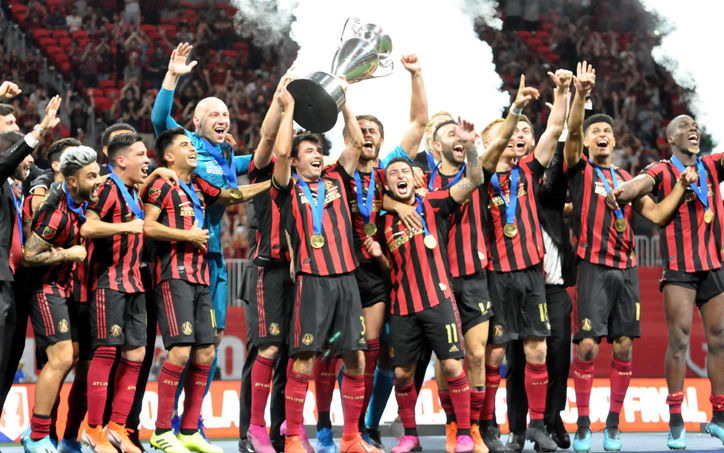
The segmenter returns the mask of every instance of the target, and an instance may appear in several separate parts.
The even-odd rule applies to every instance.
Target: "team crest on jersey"
[[[54,238],[57,232],[56,230],[50,227],[45,227],[42,233],[42,238],[48,240],[50,240]]]
[[[192,334],[193,330],[191,323],[187,321],[182,326],[182,331],[184,335],[188,335],[187,336]]]
[[[276,323],[272,323],[270,326],[270,333],[275,336],[280,334],[280,329],[278,324]]]
[[[59,331],[62,333],[67,333],[69,329],[69,324],[68,320],[64,319],[63,319],[58,322]]]
[[[314,338],[312,334],[305,334],[302,339],[302,343],[306,345],[310,345],[314,340]]]
[[[113,325],[110,330],[111,336],[115,337],[119,337],[121,334],[122,330],[120,326],[118,325]]]
[[[586,331],[590,331],[592,327],[591,320],[587,318],[585,318],[582,322],[582,330]]]
[[[493,335],[496,337],[501,337],[503,334],[503,326],[501,325],[495,325],[493,331]]]
[[[149,189],[148,194],[149,198],[152,199],[157,199],[161,192],[161,189],[159,188],[153,187]]]

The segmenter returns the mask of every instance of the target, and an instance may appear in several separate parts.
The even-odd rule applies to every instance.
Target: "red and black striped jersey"
[[[272,264],[288,263],[290,259],[285,232],[281,220],[281,214],[279,208],[272,200],[269,192],[264,192],[253,199],[257,229],[255,237],[256,247],[252,255],[254,262],[257,266],[264,266]],[[274,170],[275,158],[264,168],[257,167],[252,157],[249,168],[248,176],[251,184],[264,182],[270,180]]]
[[[319,182],[308,184],[315,203],[310,203],[296,179],[292,179],[286,187],[280,188],[272,178],[270,195],[280,210],[284,227],[290,236],[295,272],[323,276],[344,274],[356,270],[358,263],[353,248],[353,230],[348,200],[351,177],[340,164],[324,168]],[[312,208],[316,203],[318,184],[324,184],[325,190],[324,211],[321,235],[324,239],[324,245],[316,250],[309,242],[314,232]]]
[[[574,211],[573,223],[576,240],[576,250],[577,256],[591,263],[614,268],[625,269],[636,266],[636,258],[634,252],[634,234],[631,225],[633,211],[631,203],[621,207],[623,216],[627,223],[626,230],[619,233],[614,226],[616,219],[615,212],[606,206],[606,188],[594,166],[584,155],[578,163],[566,171],[569,182],[569,190]],[[628,172],[613,166],[618,185],[633,179]],[[610,168],[601,168],[610,188],[614,188]]]
[[[403,316],[419,312],[433,307],[453,297],[448,260],[448,252],[447,248],[450,216],[459,206],[450,195],[449,188],[429,193],[422,201],[422,216],[425,221],[429,234],[437,240],[437,246],[431,249],[427,248],[424,243],[424,229],[408,230],[395,212],[387,212],[379,218],[378,225],[381,245],[390,263],[392,287],[391,298],[391,313]]]
[[[473,192],[469,200],[455,209],[451,219],[447,245],[451,275],[456,278],[471,275],[484,270],[488,264],[488,252],[484,213],[485,209],[484,200],[486,200],[483,185]],[[432,185],[434,191],[446,188],[457,176],[442,175],[441,171],[426,175],[426,185],[430,186],[429,178],[435,175]]]
[[[32,233],[42,241],[53,247],[60,248],[68,248],[79,243],[81,222],[80,217],[68,207],[67,197],[62,184],[56,184],[51,189],[43,202],[36,211],[31,226]],[[66,298],[70,297],[72,290],[73,273],[76,266],[74,262],[64,261],[54,265],[39,267],[33,270],[33,278],[29,279],[30,293],[41,292]]]
[[[204,252],[185,241],[156,241],[156,253],[153,277],[153,284],[157,285],[166,280],[173,279],[183,280],[195,284],[209,285],[209,274],[208,263]],[[180,186],[173,187],[160,178],[147,186],[143,198],[144,203],[155,207],[161,211],[157,221],[163,225],[173,229],[190,230],[196,220],[193,201]],[[198,196],[202,208],[206,211],[206,207],[216,202],[221,192],[219,188],[210,184],[194,173],[191,177],[191,183]]]
[[[23,229],[24,238],[27,239],[31,226],[33,216],[32,201],[34,195],[30,194],[25,196],[23,202],[21,216],[22,217]]]
[[[533,152],[518,162],[519,172],[518,197],[517,208],[515,214],[515,225],[517,229],[517,234],[511,238],[506,237],[503,230],[506,223],[506,200],[510,201],[510,180],[511,172],[497,172],[499,183],[505,199],[501,198],[495,189],[491,180],[495,173],[484,170],[487,191],[485,194],[488,211],[486,217],[490,251],[489,254],[488,269],[503,272],[517,271],[536,265],[541,262],[544,255],[544,245],[537,210],[535,196],[545,169],[535,157]]]
[[[91,292],[97,288],[108,289],[125,293],[135,293],[144,291],[140,273],[140,267],[143,244],[143,234],[120,234],[110,237],[91,239],[89,243],[89,280]],[[134,221],[136,217],[124,197],[118,185],[112,178],[108,178],[101,186],[99,193],[99,201],[89,204],[88,210],[94,212],[102,222],[119,224]],[[140,210],[144,209],[141,200],[136,196],[136,202]],[[129,194],[134,194],[134,188],[126,186]]]
[[[722,244],[722,225],[724,225],[724,211],[719,185],[724,179],[724,167],[718,156],[707,155],[701,158],[707,177],[708,204],[714,215],[711,224],[704,221],[704,206],[691,189],[687,187],[683,202],[662,229],[660,245],[660,251],[664,269],[674,270],[689,273],[712,270],[720,268],[724,255]],[[654,180],[652,195],[659,202],[668,195],[676,184],[680,173],[670,161],[663,160],[646,167],[642,172]]]
[[[349,202],[353,225],[354,248],[358,261],[365,261],[372,260],[363,242],[367,236],[364,232],[364,226],[366,222],[359,210],[356,180],[354,176],[350,179]],[[372,169],[375,175],[375,184],[369,222],[376,224],[382,207],[382,201],[384,193],[385,177],[385,171],[377,166]],[[367,173],[359,172],[360,182],[363,184],[362,197],[365,204],[369,188],[372,173]],[[378,235],[372,236],[376,240]]]
[[[73,300],[78,303],[87,303],[88,299],[89,277],[88,266],[90,255],[89,251],[86,259],[82,262],[77,263],[73,272],[72,285],[72,292]],[[89,239],[81,236],[80,242],[88,251],[89,245]]]

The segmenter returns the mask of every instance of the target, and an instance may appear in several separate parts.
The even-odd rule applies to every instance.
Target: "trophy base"
[[[345,103],[345,94],[340,84],[336,78],[324,72],[313,72],[305,77],[290,82],[287,88],[295,100],[294,121],[309,132],[323,133],[332,129],[336,124],[338,115]]]

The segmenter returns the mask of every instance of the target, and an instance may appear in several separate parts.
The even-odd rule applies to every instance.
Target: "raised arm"
[[[585,113],[585,101],[586,97],[591,91],[595,85],[595,69],[585,61],[577,64],[577,74],[574,80],[576,91],[569,115],[568,124],[568,133],[564,150],[564,156],[566,164],[570,168],[576,165],[582,157],[583,153],[583,125]]]
[[[276,98],[282,107],[284,111],[276,140],[275,147],[277,160],[274,169],[274,178],[277,184],[281,187],[285,187],[289,184],[291,177],[291,157],[294,131],[293,126],[293,119],[295,104],[294,99],[284,85],[278,94]]]
[[[554,155],[557,143],[565,125],[567,105],[567,95],[573,75],[570,71],[559,69],[556,73],[548,72],[548,74],[554,82],[556,86],[554,93],[554,100],[552,109],[548,119],[546,130],[542,135],[534,151],[535,157],[545,168],[549,167]]]
[[[0,87],[0,101],[4,101],[4,100],[12,98],[22,93],[22,90],[14,82],[4,81]]]
[[[345,103],[342,112],[345,123],[346,148],[342,152],[337,162],[345,169],[348,175],[354,175],[359,159],[364,141],[364,138],[358,121],[349,106],[349,103]],[[343,88],[346,93],[348,85],[343,76],[339,76]]]
[[[499,160],[507,146],[514,132],[523,109],[527,106],[531,99],[540,97],[537,89],[525,86],[525,76],[521,75],[519,88],[515,99],[503,124],[500,128],[495,138],[488,144],[482,157],[482,165],[488,172],[495,172]]]
[[[67,261],[82,262],[85,258],[87,253],[85,247],[78,245],[73,246],[69,248],[56,248],[43,240],[36,234],[31,234],[24,245],[22,267],[33,267],[48,266]]]
[[[655,224],[662,226],[666,224],[671,216],[678,208],[685,193],[686,187],[698,181],[698,174],[695,167],[690,167],[681,173],[675,185],[672,190],[661,202],[657,203],[647,194],[635,200],[633,206],[637,212]]]
[[[457,203],[462,204],[468,201],[474,190],[478,188],[483,181],[483,176],[482,165],[477,153],[477,149],[474,143],[476,137],[474,126],[471,122],[459,118],[458,124],[455,128],[457,136],[465,143],[466,163],[466,176],[450,188],[450,194]]]
[[[168,69],[156,99],[151,116],[152,124],[157,135],[166,130],[179,126],[171,116],[171,112],[173,104],[173,97],[174,91],[181,76],[189,73],[197,63],[195,60],[187,64],[186,61],[193,47],[187,43],[181,43],[172,52],[169,63]]]
[[[421,72],[421,65],[416,54],[402,55],[401,62],[411,75],[411,83],[412,91],[410,113],[410,123],[401,140],[401,146],[410,158],[414,159],[418,151],[420,143],[424,134],[425,127],[428,120],[428,109],[426,93],[423,78]]]
[[[261,139],[254,155],[254,163],[257,168],[263,168],[269,165],[272,158],[272,154],[281,123],[282,119],[282,106],[278,99],[278,95],[283,87],[296,78],[294,72],[294,67],[291,67],[281,79],[277,87],[274,99],[265,117],[261,127]]]
[[[231,205],[244,203],[249,201],[255,197],[269,190],[271,182],[272,181],[268,180],[263,182],[239,187],[242,196],[238,198],[233,197],[230,189],[222,189],[219,197],[216,203],[224,205]]]

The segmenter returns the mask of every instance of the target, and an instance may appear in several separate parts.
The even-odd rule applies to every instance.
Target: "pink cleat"
[[[399,442],[397,446],[393,448],[390,453],[402,453],[419,452],[423,450],[420,444],[419,437],[415,436],[408,436],[404,435],[397,438]]]
[[[300,438],[302,445],[306,451],[308,453],[315,453],[314,449],[311,445],[308,438],[306,431],[306,429],[303,423],[301,423],[299,428]]]
[[[265,426],[261,426],[250,424],[247,436],[257,453],[277,453],[271,443],[270,438]]]
[[[456,453],[473,453],[475,446],[471,436],[467,435],[458,435],[456,439],[457,442],[454,451]]]

